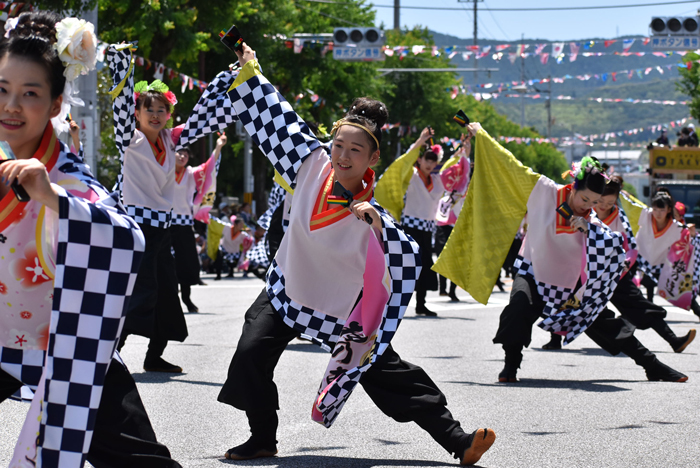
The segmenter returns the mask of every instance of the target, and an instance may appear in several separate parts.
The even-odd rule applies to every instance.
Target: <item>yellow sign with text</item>
[[[654,148],[650,153],[650,167],[658,172],[682,170],[687,171],[696,170],[700,171],[700,148],[678,148],[674,149],[660,148]]]

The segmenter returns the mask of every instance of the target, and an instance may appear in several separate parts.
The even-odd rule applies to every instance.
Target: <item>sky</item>
[[[479,11],[478,16],[478,38],[514,42],[520,39],[522,34],[528,39],[543,39],[551,41],[564,41],[591,38],[611,39],[627,35],[648,35],[648,26],[652,16],[695,16],[700,6],[699,2],[662,6],[660,5],[619,9],[531,12]],[[466,11],[440,11],[401,9],[401,27],[425,26],[434,31],[467,39],[473,37],[473,3],[461,2],[454,0],[401,0],[401,6],[463,7]],[[478,3],[478,8],[506,8],[616,5],[652,3],[660,3],[671,0],[485,0]],[[393,27],[393,8],[374,8],[377,12],[377,25],[384,23],[386,30]],[[373,0],[374,5],[393,5],[395,0]]]

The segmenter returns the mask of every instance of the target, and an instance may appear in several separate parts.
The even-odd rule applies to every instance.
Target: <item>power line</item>
[[[671,5],[682,4],[697,3],[697,0],[683,0],[681,1],[646,3],[642,4],[612,5],[590,6],[560,7],[546,7],[524,8],[480,8],[480,10],[485,11],[520,12],[551,11],[582,10],[615,9]],[[463,8],[451,7],[406,6],[401,6],[402,9],[431,10],[438,10],[459,11]],[[359,4],[354,2],[346,2],[330,0],[302,0],[307,2],[346,5],[354,5],[359,6]],[[376,8],[394,8],[394,5],[384,5],[375,4],[371,5],[366,5]]]
[[[298,2],[293,2],[299,7],[303,9],[338,21],[357,27],[363,27],[356,23],[324,13],[310,8],[302,5]],[[318,2],[321,3],[333,3],[331,2]],[[306,0],[304,1],[310,1]]]
[[[504,35],[505,39],[509,42],[511,41],[507,33],[503,30],[493,14],[486,3],[484,2],[485,7],[486,5],[486,11],[488,11],[494,22],[498,28]]]

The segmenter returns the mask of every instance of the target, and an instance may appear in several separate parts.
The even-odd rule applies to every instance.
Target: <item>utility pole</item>
[[[523,52],[524,40],[524,32],[521,37],[520,57],[521,61],[521,83],[523,87],[525,85],[524,78],[524,56]],[[521,93],[521,127],[524,128],[525,116],[524,96],[525,92]]]
[[[97,71],[93,70],[88,75],[80,75],[77,81],[78,97],[84,101],[84,107],[74,107],[71,112],[72,117],[80,127],[80,140],[84,145],[85,163],[89,165],[95,175],[97,174],[97,154],[100,144],[100,139],[99,120],[97,117]],[[82,18],[92,23],[95,27],[95,31],[98,32],[98,24],[97,5],[95,8],[82,14]]]
[[[551,78],[551,74],[548,77],[548,87],[547,110],[547,135],[548,139],[551,139],[551,130],[552,124],[551,109],[552,95]]]
[[[400,32],[400,0],[394,0],[394,30],[398,32],[399,30]]]
[[[458,2],[465,3],[469,2],[473,3],[473,45],[476,46],[478,45],[478,3],[485,0],[458,0]],[[474,83],[478,83],[478,50],[474,50]]]
[[[478,13],[477,9],[478,1],[474,0],[473,11],[473,43],[476,47],[478,39],[477,35],[478,29],[478,22],[477,24]],[[478,83],[478,73],[476,70],[478,67],[478,53],[475,49],[474,54],[474,66],[475,70],[474,75],[474,84]]]

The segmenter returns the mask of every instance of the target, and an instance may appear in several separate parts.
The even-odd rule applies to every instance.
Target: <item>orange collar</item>
[[[556,222],[556,234],[573,234],[578,232],[576,229],[569,225],[567,220],[562,216],[558,212],[555,216]],[[572,184],[569,184],[558,189],[557,194],[557,207],[561,205],[562,203],[567,201],[572,190]],[[584,218],[588,219],[590,215],[590,211],[589,209]]]
[[[164,165],[166,154],[165,146],[160,135],[159,135],[155,143],[148,141],[153,151],[154,156],[157,162],[162,166]]]
[[[180,184],[184,177],[184,175],[186,171],[186,167],[182,167],[184,168],[179,172],[178,173],[176,169],[175,176],[176,183]]]
[[[432,191],[434,187],[431,175],[425,176],[423,173],[420,169],[417,169],[418,174],[421,179],[423,182],[428,192]]]
[[[50,172],[56,164],[60,150],[60,145],[54,133],[51,123],[49,122],[46,127],[39,147],[32,157],[37,159],[45,165],[47,172]],[[13,192],[9,191],[0,201],[0,233],[13,223],[20,220],[25,215],[24,208],[27,202],[19,202]]]
[[[310,224],[310,229],[313,231],[330,225],[350,215],[351,211],[344,206],[340,205],[330,205],[327,197],[331,196],[334,182],[334,171],[332,168],[318,195],[312,213]],[[370,200],[373,195],[374,178],[375,174],[373,170],[368,168],[363,178],[366,187],[352,198],[355,200],[361,202]]]
[[[673,223],[673,219],[669,220],[664,228],[660,230],[658,230],[656,222],[652,214],[651,221],[654,237],[655,239],[663,236],[669,229]]]
[[[619,214],[619,210],[617,206],[613,204],[613,208],[611,213],[606,219],[602,220],[601,220],[606,226],[610,226],[611,223],[616,219]]]

